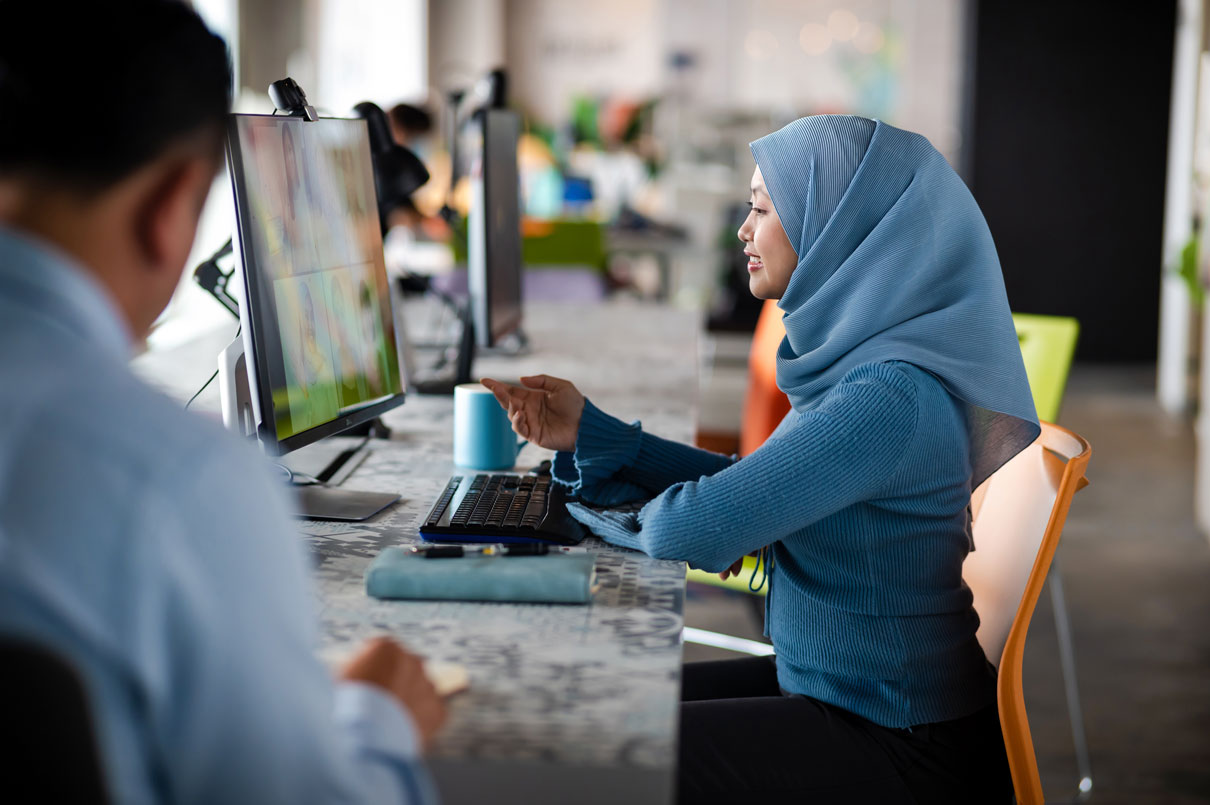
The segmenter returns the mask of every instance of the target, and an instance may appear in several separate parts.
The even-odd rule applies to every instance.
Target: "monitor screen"
[[[522,319],[522,272],[520,214],[520,193],[517,156],[520,122],[517,114],[509,110],[489,109],[481,113],[482,138],[481,162],[472,168],[472,199],[468,225],[468,280],[477,343],[491,347],[496,341],[518,329]]]
[[[366,125],[362,120],[324,119],[311,122],[296,117],[232,115],[228,143],[247,296],[242,317],[250,350],[250,373],[259,407],[259,437],[265,445],[283,453],[361,423],[402,402],[403,396]]]

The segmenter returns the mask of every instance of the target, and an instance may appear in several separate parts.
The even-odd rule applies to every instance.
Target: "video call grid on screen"
[[[242,201],[251,243],[242,243],[244,250],[253,249],[250,284],[255,307],[274,315],[257,317],[268,372],[257,373],[270,378],[273,421],[279,443],[402,392],[368,142],[363,121],[332,119],[309,122],[297,118],[235,115],[238,149],[233,149],[233,168],[237,175],[237,208]]]

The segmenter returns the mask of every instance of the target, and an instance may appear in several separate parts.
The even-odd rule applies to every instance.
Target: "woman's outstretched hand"
[[[507,412],[514,431],[523,438],[543,448],[559,451],[574,451],[585,398],[571,382],[545,375],[521,377],[521,387],[484,377],[480,382],[492,391],[498,402]]]

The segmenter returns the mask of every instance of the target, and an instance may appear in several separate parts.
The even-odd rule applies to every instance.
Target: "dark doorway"
[[[963,174],[987,219],[1001,258],[1010,303],[1015,311],[1075,315],[1083,325],[1077,358],[1096,361],[1155,361],[1157,349],[1162,228],[1176,2],[1110,3],[970,0],[967,104],[963,137]]]

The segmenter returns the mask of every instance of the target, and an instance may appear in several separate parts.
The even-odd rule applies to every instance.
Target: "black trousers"
[[[781,694],[772,656],[741,659],[686,664],[683,678],[678,771],[678,801],[684,803],[878,803],[884,805],[899,803],[1011,803],[1012,786],[995,704],[964,718],[903,729],[885,728],[845,710],[802,696]]]

